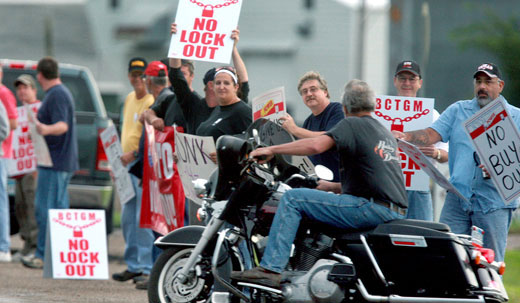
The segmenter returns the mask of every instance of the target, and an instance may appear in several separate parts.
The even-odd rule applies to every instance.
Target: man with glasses
[[[128,267],[125,271],[113,274],[112,278],[117,281],[126,281],[141,275],[149,275],[153,264],[152,255],[154,236],[151,229],[144,229],[139,227],[142,189],[139,185],[139,180],[135,175],[131,174],[130,175],[135,194],[134,198],[130,200],[122,205],[121,221],[121,225],[126,245],[124,255],[124,260]],[[121,137],[121,141],[123,154],[121,157],[122,164],[130,168],[138,158],[138,148],[143,126],[138,119],[141,114],[152,105],[155,97],[147,92],[145,81],[142,77],[147,66],[146,60],[142,58],[133,58],[129,61],[128,72],[128,78],[134,90],[126,97],[123,109],[123,119]]]
[[[398,64],[396,70],[394,77],[394,85],[399,96],[410,97],[417,98],[417,93],[422,85],[422,79],[419,65],[415,62],[410,60],[405,60]],[[433,204],[430,190],[421,191],[415,190],[407,190],[407,194],[409,205],[408,207],[407,218],[414,219],[433,221]],[[426,146],[419,146],[419,149],[427,156],[440,163],[448,162],[448,152],[449,148],[447,143],[442,142],[438,142],[434,144]],[[434,108],[433,117],[434,121],[438,119],[439,114]]]
[[[281,126],[294,136],[300,139],[318,137],[331,129],[345,117],[340,103],[330,101],[330,97],[325,79],[317,72],[313,71],[309,71],[300,78],[297,87],[304,103],[313,112],[305,120],[302,127],[298,127],[292,118],[289,114],[279,119],[284,122]],[[333,150],[329,150],[322,153],[310,156],[310,159],[314,165],[321,164],[332,170],[334,176],[332,182],[336,183],[339,182],[339,155],[337,151]],[[333,189],[331,182],[321,180],[318,189],[329,191]]]
[[[507,206],[500,196],[492,181],[483,174],[483,167],[474,157],[475,150],[462,126],[465,121],[491,102],[499,98],[505,101],[507,109],[516,125],[520,127],[520,109],[509,104],[501,94],[505,84],[501,78],[501,74],[497,66],[491,63],[484,63],[479,66],[473,76],[475,97],[471,100],[458,101],[447,108],[439,118],[431,127],[421,130],[403,133],[394,131],[394,136],[418,145],[428,145],[440,141],[449,142],[450,148],[449,154],[450,182],[466,197],[469,202],[465,202],[453,194],[448,192],[441,215],[440,221],[449,225],[453,233],[471,235],[471,227],[474,225],[484,229],[484,247],[493,249],[495,253],[495,260],[500,261],[504,260],[508,230],[512,219],[513,212],[519,205],[518,199]]]

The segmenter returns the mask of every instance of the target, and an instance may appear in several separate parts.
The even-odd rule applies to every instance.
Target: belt
[[[385,207],[390,209],[390,210],[395,212],[401,215],[405,216],[407,212],[407,209],[399,207],[397,204],[380,200],[372,198],[371,201],[377,204]]]

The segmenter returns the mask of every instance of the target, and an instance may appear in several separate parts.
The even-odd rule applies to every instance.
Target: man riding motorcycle
[[[309,155],[320,153],[336,146],[340,154],[340,165],[341,183],[332,183],[324,184],[320,187],[335,192],[342,191],[341,195],[323,191],[302,188],[289,190],[282,198],[269,233],[268,242],[260,266],[244,272],[232,272],[231,279],[250,282],[276,288],[280,287],[281,273],[288,263],[292,244],[303,216],[342,229],[361,229],[374,227],[382,223],[397,219],[403,219],[406,213],[407,201],[403,179],[397,152],[397,144],[392,134],[370,115],[375,109],[375,95],[366,82],[358,80],[353,80],[346,84],[342,99],[343,107],[347,117],[334,128],[325,134],[318,137],[300,140],[285,144],[256,149],[249,155],[262,163],[267,162],[276,154]]]

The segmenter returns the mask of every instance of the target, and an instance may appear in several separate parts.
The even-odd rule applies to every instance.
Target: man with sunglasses
[[[496,261],[504,261],[508,229],[511,223],[513,212],[519,205],[519,199],[506,205],[500,196],[492,181],[483,174],[483,167],[474,157],[475,150],[463,128],[462,123],[493,101],[499,98],[505,101],[508,110],[515,124],[520,127],[520,109],[509,104],[501,94],[505,84],[497,65],[490,63],[484,63],[479,66],[473,75],[475,97],[471,100],[464,100],[456,102],[448,107],[439,118],[431,127],[421,130],[403,133],[394,131],[394,136],[417,145],[428,145],[440,141],[449,142],[450,147],[449,154],[450,182],[467,198],[468,202],[462,200],[452,193],[447,194],[440,221],[449,225],[453,233],[471,235],[471,227],[474,225],[484,229],[484,247],[494,249]]]
[[[410,60],[405,60],[398,64],[396,70],[394,77],[394,85],[397,91],[398,96],[410,97],[415,98],[419,89],[421,88],[423,80],[422,79],[419,65],[415,62]],[[430,190],[421,191],[417,190],[407,190],[407,194],[409,205],[408,207],[407,218],[412,219],[416,219],[429,221],[433,221],[433,204]],[[449,148],[447,143],[442,142],[438,142],[434,144],[426,146],[419,146],[419,149],[427,156],[440,163],[448,162],[448,152]],[[439,116],[439,114],[434,108],[433,117],[434,122]]]

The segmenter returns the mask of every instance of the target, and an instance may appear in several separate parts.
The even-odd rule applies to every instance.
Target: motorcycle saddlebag
[[[390,222],[378,226],[372,233],[368,234],[367,241],[387,281],[393,283],[395,293],[402,296],[429,296],[433,297],[446,296],[465,296],[469,289],[478,288],[478,282],[469,262],[470,257],[462,241],[452,234],[424,227],[401,224],[394,224]]]

